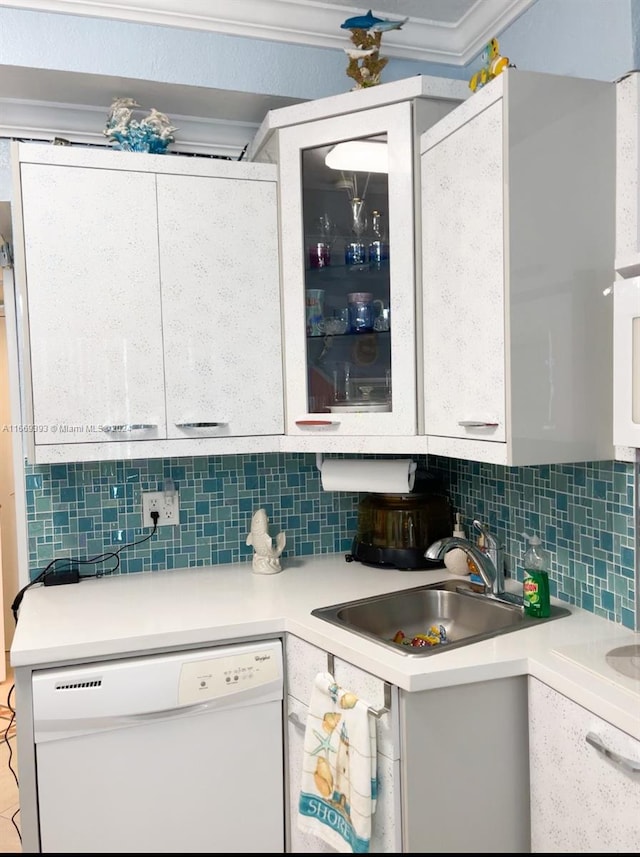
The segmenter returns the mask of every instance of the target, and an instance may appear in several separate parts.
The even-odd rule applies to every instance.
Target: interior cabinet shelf
[[[361,339],[366,336],[386,337],[390,336],[391,330],[377,330],[360,331],[358,332],[346,331],[343,333],[324,333],[316,335],[307,335],[307,340],[322,341],[328,337],[340,339]]]

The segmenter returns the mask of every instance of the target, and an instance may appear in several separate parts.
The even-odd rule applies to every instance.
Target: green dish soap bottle
[[[527,615],[538,618],[548,618],[551,612],[549,584],[550,556],[549,552],[542,548],[540,538],[534,534],[523,533],[524,537],[528,540],[529,546],[524,555],[523,561],[524,567],[523,595],[524,601],[524,610]]]

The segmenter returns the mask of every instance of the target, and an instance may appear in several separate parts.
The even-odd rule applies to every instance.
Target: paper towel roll
[[[381,493],[408,493],[412,490],[415,480],[416,463],[409,459],[375,460],[351,459],[324,459],[321,468],[321,479],[323,491],[339,491]]]

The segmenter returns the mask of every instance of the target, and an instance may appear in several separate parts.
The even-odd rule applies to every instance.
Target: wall
[[[519,68],[609,81],[613,81],[637,65],[634,55],[633,33],[637,32],[640,2],[635,0],[543,0],[538,0],[500,36],[500,50]]]
[[[35,574],[53,555],[77,553],[86,556],[117,547],[141,535],[137,499],[140,489],[160,487],[167,474],[177,480],[183,504],[181,528],[160,533],[157,540],[122,552],[120,571],[149,571],[159,567],[247,560],[251,553],[244,543],[252,510],[264,505],[271,519],[272,534],[284,529],[289,540],[284,558],[319,551],[348,550],[356,523],[357,495],[330,495],[320,491],[314,455],[273,455],[127,462],[28,468],[26,485],[31,573]],[[448,476],[453,504],[462,511],[466,524],[477,514],[506,542],[510,572],[520,580],[521,530],[537,530],[557,556],[552,588],[559,597],[632,628],[636,624],[634,495],[635,469],[631,464],[611,462],[540,468],[505,468],[452,460],[429,462]],[[348,89],[342,52],[208,34],[0,8],[0,63],[114,75],[309,98],[333,94]],[[518,68],[613,80],[637,63],[638,0],[540,0],[499,37],[502,50]],[[419,73],[468,78],[479,62],[462,69],[391,60],[384,73],[385,82]]]
[[[346,64],[344,51],[237,37],[199,31],[0,8],[0,64],[109,75],[272,95],[310,99],[349,91],[353,82],[345,74]],[[465,69],[391,58],[382,75],[385,82],[426,74],[465,78]],[[343,19],[338,11],[336,17],[336,30]]]

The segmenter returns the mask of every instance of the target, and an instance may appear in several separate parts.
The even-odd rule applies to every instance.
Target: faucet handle
[[[479,520],[475,519],[473,521],[473,525],[479,532],[488,542],[495,541],[495,539],[490,532],[488,526],[482,523]]]
[[[497,553],[503,547],[498,542],[495,536],[489,530],[488,526],[475,519],[473,522],[473,526],[479,531],[483,538],[483,542],[480,548],[488,551],[494,551]]]

